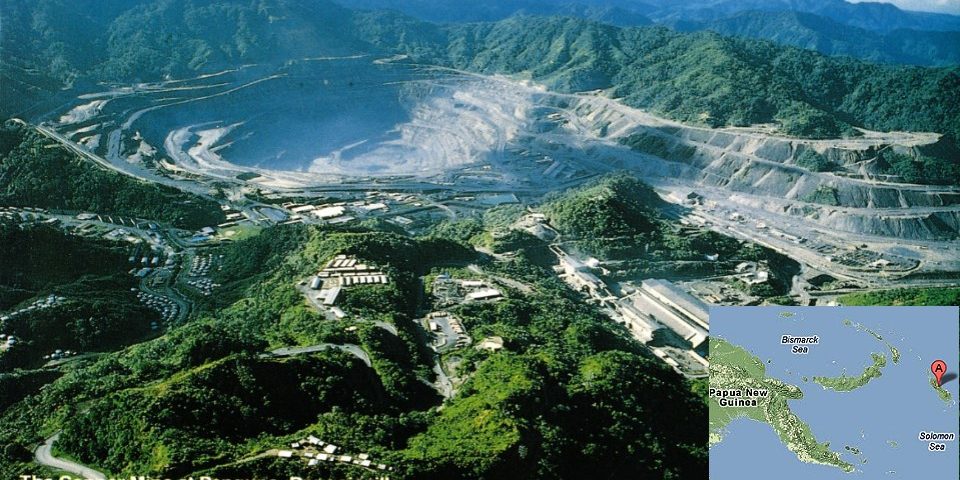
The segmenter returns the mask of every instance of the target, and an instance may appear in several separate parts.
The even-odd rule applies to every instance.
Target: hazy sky
[[[960,0],[868,0],[871,1],[881,1],[887,3],[892,3],[903,9],[910,10],[939,12],[960,15]],[[865,0],[847,0],[853,3],[858,3]]]

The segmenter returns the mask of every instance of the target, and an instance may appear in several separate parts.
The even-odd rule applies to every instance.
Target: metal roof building
[[[641,288],[645,291],[660,301],[681,313],[704,329],[709,329],[709,306],[704,302],[694,297],[676,285],[669,281],[661,279],[648,279],[642,281]]]

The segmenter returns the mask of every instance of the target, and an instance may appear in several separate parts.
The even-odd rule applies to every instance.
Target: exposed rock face
[[[346,177],[408,176],[428,180],[502,184],[504,177],[521,185],[540,184],[548,168],[515,151],[534,150],[546,164],[578,163],[584,176],[607,169],[628,168],[652,183],[668,183],[702,192],[708,199],[778,215],[782,225],[801,218],[810,227],[862,234],[922,240],[954,239],[960,235],[960,188],[905,184],[885,173],[878,156],[889,150],[902,155],[960,158],[959,149],[936,134],[863,132],[862,138],[832,140],[803,140],[779,136],[769,127],[710,129],[681,124],[630,107],[600,94],[560,94],[530,82],[499,76],[484,76],[404,65],[384,66],[361,56],[294,62],[275,71],[271,65],[188,79],[122,88],[85,96],[61,117],[61,129],[79,141],[98,134],[107,140],[94,142],[91,148],[120,165],[143,156],[123,148],[131,132],[140,128],[153,130],[152,145],[161,145],[178,168],[217,178],[233,178],[243,172],[255,171],[265,186],[290,187],[336,181]],[[354,90],[353,82],[310,89],[269,108],[276,119],[288,119],[304,102],[313,116],[295,122],[300,129],[305,124],[326,135],[298,135],[282,129],[265,132],[254,142],[253,132],[275,127],[271,121],[254,122],[248,114],[265,97],[284,98],[273,93],[300,91],[290,78],[310,78],[347,67],[363,78],[365,105],[346,105],[341,97]],[[491,182],[479,168],[502,175]],[[572,177],[554,178],[558,185]],[[306,168],[296,157],[310,160]],[[202,140],[189,147],[195,135]]]
[[[908,155],[928,155],[955,159],[960,153],[956,147],[935,134],[888,133],[866,132],[862,138],[834,140],[807,140],[787,138],[757,129],[730,129],[714,130],[681,125],[623,107],[603,97],[580,97],[569,107],[593,134],[628,145],[635,151],[649,155],[646,160],[654,163],[639,168],[641,174],[653,177],[671,177],[675,180],[690,182],[690,186],[723,189],[745,206],[807,219],[829,229],[861,234],[932,240],[956,238],[960,233],[960,190],[956,187],[900,184],[897,178],[877,173],[877,156],[885,149]],[[812,150],[835,167],[832,172],[816,172],[797,164],[798,157],[806,150]]]

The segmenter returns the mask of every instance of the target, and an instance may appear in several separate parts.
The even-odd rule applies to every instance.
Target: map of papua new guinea
[[[711,312],[709,403],[710,479],[717,480],[748,478],[807,479],[960,479],[960,446],[956,437],[960,415],[958,408],[958,307],[712,307]],[[935,360],[943,360],[948,367],[939,384],[930,367]]]

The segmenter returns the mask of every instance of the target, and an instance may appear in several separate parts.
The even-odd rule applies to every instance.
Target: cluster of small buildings
[[[143,292],[139,292],[137,296],[141,303],[145,305],[149,308],[158,312],[161,316],[164,323],[170,323],[176,318],[179,311],[179,306],[172,300],[163,296]],[[151,322],[151,330],[157,331],[160,325],[156,322]]]
[[[17,317],[28,313],[53,307],[67,299],[64,297],[51,294],[51,295],[37,300],[25,307],[0,316],[0,329],[4,329],[8,328],[8,323]],[[20,339],[12,335],[0,333],[0,352],[8,350],[19,343]]]
[[[19,341],[16,337],[12,335],[0,334],[0,352],[6,351],[16,345]]]
[[[219,224],[217,228],[226,228],[234,226],[241,222],[249,219],[245,213],[234,209],[229,205],[221,205],[221,209],[225,216],[226,222]]]
[[[53,307],[61,303],[67,299],[64,297],[51,294],[46,297],[36,300],[26,307],[13,311],[6,315],[0,316],[0,326],[20,315],[29,313],[37,310],[41,310]]]
[[[342,318],[346,315],[335,305],[343,289],[359,285],[386,285],[390,283],[389,276],[376,267],[360,262],[355,256],[339,255],[328,261],[325,265],[317,274],[306,281],[300,283],[314,293],[305,292],[324,307],[330,307],[332,313],[338,318]]]
[[[441,336],[445,340],[441,347],[452,348],[460,348],[469,345],[472,341],[461,322],[458,318],[446,312],[432,312],[426,318],[428,329],[436,335]]]
[[[139,245],[136,251],[127,259],[133,266],[129,273],[139,278],[144,278],[155,271],[164,270],[170,270],[176,265],[176,254],[166,255],[160,251],[149,249],[141,251]]]
[[[64,359],[78,355],[78,352],[67,350],[58,349],[53,352],[43,357],[44,360],[59,360]]]
[[[155,249],[160,250],[165,248],[166,241],[161,234],[159,224],[143,220],[139,220],[129,217],[125,218],[116,216],[100,215],[93,213],[80,213],[74,218],[82,223],[73,227],[73,232],[78,235],[90,237],[101,236],[105,239],[113,241],[123,241],[137,245],[147,241],[153,245]],[[135,258],[130,260],[134,264],[140,258],[140,254],[134,254]],[[153,255],[148,252],[147,262],[143,262],[146,267]],[[107,223],[121,226],[115,227],[102,225],[99,223]]]
[[[12,221],[17,223],[22,222],[30,222],[35,221],[37,217],[16,207],[0,207],[0,219]]]
[[[56,226],[60,224],[60,220],[56,218],[47,218],[48,211],[44,209],[31,207],[0,207],[0,220],[4,220],[19,224],[43,224]]]
[[[311,280],[311,289],[345,287],[364,284],[390,284],[390,279],[386,274],[374,266],[362,263],[354,256],[338,255],[333,259],[328,261],[324,268]]]
[[[213,266],[215,258],[213,254],[201,254],[194,257],[191,262],[191,266],[188,275],[197,277],[201,276],[205,276],[209,274],[211,269]],[[220,255],[217,259],[222,259],[224,255]]]
[[[763,284],[769,281],[769,272],[760,268],[760,266],[755,262],[742,262],[735,267],[736,277],[740,280],[749,285]]]
[[[207,276],[215,265],[216,261],[222,259],[224,255],[215,256],[212,254],[198,254],[192,258],[188,275],[191,277],[185,283],[196,290],[204,296],[211,296],[214,289],[221,285],[215,282]],[[216,265],[217,272],[222,270],[222,265]]]
[[[503,295],[501,291],[488,285],[484,282],[479,280],[470,280],[454,279],[446,274],[439,274],[434,282],[432,289],[433,296],[437,299],[437,304],[444,307],[459,304],[465,302],[489,301],[501,299]]]
[[[213,290],[221,285],[208,278],[199,278],[197,279],[191,279],[186,281],[186,284],[192,287],[198,291],[204,296],[212,296]]]
[[[375,463],[368,454],[362,453],[355,456],[336,453],[340,450],[338,446],[324,442],[312,435],[305,439],[291,444],[291,450],[278,450],[278,458],[292,458],[297,455],[307,461],[308,466],[316,466],[323,462],[335,462],[375,471],[387,472],[395,470],[383,463]],[[383,480],[389,480],[389,477],[379,477]]]

